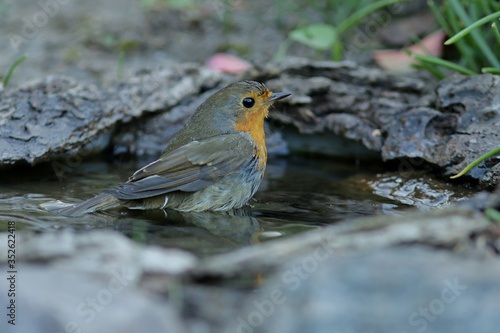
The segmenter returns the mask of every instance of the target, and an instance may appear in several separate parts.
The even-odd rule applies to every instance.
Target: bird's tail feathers
[[[105,210],[113,208],[119,206],[119,199],[118,199],[111,195],[106,193],[103,193],[98,195],[79,204],[59,209],[56,213],[60,215],[72,217],[80,216],[97,211]]]

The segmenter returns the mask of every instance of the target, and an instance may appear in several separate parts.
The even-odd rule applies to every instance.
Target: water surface
[[[64,228],[71,228],[81,232],[94,229],[111,229],[120,231],[138,242],[185,249],[200,256],[223,252],[249,244],[289,235],[358,217],[379,214],[395,214],[412,207],[423,209],[444,206],[468,196],[473,192],[456,185],[447,184],[423,171],[400,173],[386,171],[385,166],[377,161],[344,160],[329,158],[294,157],[285,159],[271,159],[263,182],[249,208],[229,213],[184,213],[157,210],[149,211],[122,210],[88,215],[83,217],[71,218],[55,215],[40,206],[58,200],[65,202],[78,202],[97,194],[103,190],[126,180],[136,170],[150,161],[146,160],[109,163],[100,161],[86,162],[72,166],[57,174],[51,164],[31,169],[4,171],[0,188],[0,221],[17,221],[17,229],[27,229],[42,232]],[[0,223],[1,230],[6,230],[6,223]]]

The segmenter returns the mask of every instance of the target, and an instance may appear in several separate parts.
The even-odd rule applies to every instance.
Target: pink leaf
[[[232,55],[220,53],[218,53],[209,58],[206,63],[207,67],[223,72],[233,74],[239,74],[245,72],[253,66],[248,62],[242,59]]]
[[[403,51],[399,50],[381,50],[374,52],[373,57],[379,66],[387,70],[397,72],[403,72],[408,70],[411,64],[416,61]],[[424,55],[430,55],[438,57],[442,56],[443,46],[443,42],[446,35],[444,31],[439,30],[423,39],[420,44],[415,44],[407,48],[413,53]]]

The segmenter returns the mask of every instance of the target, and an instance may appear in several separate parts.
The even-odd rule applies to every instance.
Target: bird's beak
[[[291,95],[291,93],[287,92],[281,92],[279,93],[273,93],[269,99],[267,100],[268,104],[270,102],[274,102],[285,98]]]

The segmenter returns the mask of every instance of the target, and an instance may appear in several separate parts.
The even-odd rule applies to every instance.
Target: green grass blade
[[[437,66],[429,64],[430,63],[421,62],[419,63],[415,63],[411,64],[411,66],[417,68],[424,69],[431,73],[436,79],[441,80],[445,78],[446,76]]]
[[[481,26],[490,21],[500,18],[500,12],[496,12],[489,15],[479,20],[468,26],[467,27],[444,42],[445,45],[450,45],[454,43],[458,40],[462,38],[473,30]]]
[[[375,11],[388,6],[392,4],[397,3],[408,1],[409,0],[380,0],[361,9],[356,12],[337,26],[337,31],[338,35],[355,26],[358,22],[360,20],[369,14]]]
[[[494,34],[499,45],[500,45],[500,32],[497,27],[496,22],[493,22],[491,26],[494,32]]]
[[[479,0],[479,4],[481,8],[481,10],[485,13],[489,13],[493,11],[491,7],[490,9],[489,1],[487,0]]]
[[[461,30],[459,26],[459,18],[458,18],[456,13],[453,8],[449,2],[445,2],[443,5],[443,10],[444,14],[452,29],[452,34],[456,34],[457,33]]]
[[[448,68],[466,75],[473,75],[477,74],[477,73],[469,69],[449,61],[434,57],[420,55],[418,54],[412,54],[412,57],[423,62]]]
[[[288,48],[290,47],[291,41],[290,39],[285,39],[278,47],[278,48],[273,58],[274,61],[282,60],[286,55]]]
[[[124,51],[120,51],[119,54],[118,59],[118,63],[117,78],[119,81],[123,80],[123,75],[124,61],[125,55]]]
[[[439,67],[433,64],[428,63],[421,61],[418,63],[412,63],[411,66],[417,68],[424,69],[428,71],[433,75],[439,80],[443,80],[446,76],[444,72],[439,69]],[[409,49],[408,48],[404,48],[403,50],[408,56],[412,57],[413,55]]]
[[[476,2],[469,3],[467,14],[468,13],[471,20],[475,22],[476,21],[480,19],[480,17],[478,13],[478,6]]]
[[[456,46],[460,53],[466,60],[467,64],[469,68],[475,71],[479,71],[480,67],[474,54],[474,49],[470,47],[468,41],[461,39],[456,42]],[[447,32],[449,36],[456,34],[461,30],[458,25],[458,18],[456,14],[448,2],[443,5],[443,12],[446,17],[447,22],[449,22],[450,26],[450,32]]]
[[[494,67],[500,68],[500,62],[491,50],[482,35],[478,30],[471,30],[470,33],[478,47],[480,48],[484,55],[488,60]],[[459,17],[464,23],[465,25],[469,26],[473,24],[471,20],[458,0],[449,0],[454,10]]]
[[[489,208],[485,210],[484,213],[489,219],[495,223],[500,224],[500,212],[498,211],[493,208]]]
[[[15,68],[22,62],[26,59],[26,55],[24,55],[18,59],[10,68],[7,75],[6,76],[3,81],[3,87],[5,88],[7,86],[10,79],[12,75]]]
[[[493,67],[485,67],[481,69],[482,73],[487,73],[500,75],[500,69]]]
[[[340,61],[342,57],[343,50],[343,46],[337,38],[337,41],[333,43],[332,50],[332,60],[336,61]]]
[[[458,174],[449,178],[454,179],[460,177],[466,173],[471,169],[481,162],[495,154],[500,153],[500,147],[497,148],[483,155],[474,161],[465,168]]]
[[[432,0],[427,2],[428,5],[439,24],[441,28],[445,31],[447,35],[452,35],[453,33],[449,25],[439,9],[437,7],[434,1],[433,2]]]

